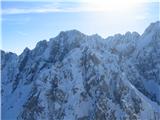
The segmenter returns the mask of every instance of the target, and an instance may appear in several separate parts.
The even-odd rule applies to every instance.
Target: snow
[[[160,98],[159,92],[160,90],[160,85],[154,79],[147,80],[139,73],[139,69],[135,66],[140,62],[136,58],[140,53],[143,57],[144,48],[149,50],[144,54],[149,56],[152,49],[147,46],[154,40],[159,38],[154,38],[155,32],[160,31],[159,22],[150,25],[141,37],[136,31],[132,33],[128,32],[124,35],[118,34],[114,36],[104,39],[97,35],[88,36],[76,30],[61,32],[57,37],[50,39],[50,42],[45,41],[39,42],[33,51],[26,48],[20,56],[4,53],[2,59],[2,64],[4,67],[2,70],[2,119],[16,119],[17,117],[22,118],[21,113],[26,112],[31,115],[33,114],[36,119],[48,119],[52,116],[52,119],[59,119],[55,117],[65,120],[72,120],[85,117],[94,118],[97,110],[102,111],[98,114],[107,114],[106,118],[112,115],[113,110],[115,113],[116,120],[124,119],[124,117],[130,118],[131,115],[127,113],[127,109],[133,112],[135,111],[129,108],[134,106],[133,98],[138,98],[142,101],[136,104],[142,107],[138,113],[132,113],[139,119],[151,119],[156,120],[155,117],[158,119],[160,112],[160,105],[155,101],[153,101],[142,92],[146,91],[140,91],[138,87],[133,82],[139,82],[151,95],[155,94],[159,100]],[[28,98],[33,97],[32,95],[40,93],[37,104],[45,109],[40,113],[30,113],[31,111],[25,111],[23,106],[28,102]],[[27,62],[22,67],[21,71],[18,69],[23,60],[27,55],[28,57]],[[16,76],[19,81],[17,84],[17,88],[13,92],[13,86]],[[82,64],[84,57],[86,60],[86,64]],[[27,79],[33,77],[29,84]],[[54,95],[55,90],[59,96]],[[59,56],[63,56],[61,60],[59,60]],[[118,94],[122,92],[122,96]],[[123,104],[126,108],[122,108]],[[60,114],[64,112],[64,116]],[[34,86],[36,90],[33,91]],[[120,97],[119,102],[117,99]],[[130,75],[126,74],[130,72]],[[107,107],[107,110],[104,108]]]

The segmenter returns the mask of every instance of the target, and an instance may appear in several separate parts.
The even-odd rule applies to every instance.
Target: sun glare
[[[133,10],[135,7],[137,2],[132,0],[123,0],[119,1],[113,0],[107,1],[109,0],[101,0],[99,1],[95,0],[91,1],[93,2],[88,2],[88,6],[87,6],[90,10],[94,11],[92,10],[97,11],[103,11],[106,12],[104,11],[108,12],[106,11],[114,12],[118,12],[116,11],[120,12]]]

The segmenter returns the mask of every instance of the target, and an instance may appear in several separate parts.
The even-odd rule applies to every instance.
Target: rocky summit
[[[39,42],[33,50],[26,47],[21,55],[17,55],[13,53],[1,51],[1,89],[2,101],[1,105],[2,109],[2,119],[5,120],[160,120],[160,21],[149,24],[149,26],[141,36],[135,32],[128,32],[124,35],[118,34],[109,37],[105,39],[96,34],[90,36],[82,33],[76,30],[73,30],[62,32],[54,38],[52,38],[48,41],[44,40]]]

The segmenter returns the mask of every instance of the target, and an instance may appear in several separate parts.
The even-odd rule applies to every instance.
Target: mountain
[[[145,30],[145,32],[141,35],[135,32],[128,32],[124,35],[118,34],[109,37],[105,39],[96,34],[89,36],[82,33],[76,30],[62,32],[54,38],[52,38],[48,41],[44,40],[39,42],[33,50],[25,48],[22,54],[18,56],[14,53],[1,51],[1,60],[2,92],[1,91],[2,99],[2,119],[5,120],[159,120],[160,118],[160,39],[160,21],[153,23]]]

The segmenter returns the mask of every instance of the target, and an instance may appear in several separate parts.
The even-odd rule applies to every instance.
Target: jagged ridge
[[[156,22],[151,24],[141,36],[135,32],[132,33],[128,32],[124,35],[117,34],[117,35],[104,39],[97,35],[88,36],[76,30],[61,32],[57,37],[49,39],[51,41],[40,41],[33,50],[26,48],[20,56],[15,55],[17,54],[1,52],[2,66],[1,64],[2,76],[2,119],[8,119],[41,120],[90,120],[132,120],[147,119],[156,120],[160,119],[160,97],[159,93],[160,89],[160,59],[159,61],[160,53],[160,22]]]

